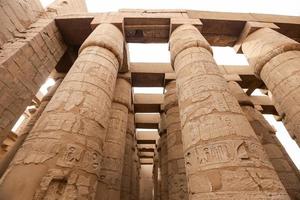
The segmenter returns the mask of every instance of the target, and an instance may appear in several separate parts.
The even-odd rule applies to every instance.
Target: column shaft
[[[123,160],[124,160],[123,165],[122,177],[121,188],[121,199],[124,200],[131,200],[132,189],[131,180],[132,167],[133,159],[132,155],[133,141],[134,134],[135,130],[134,123],[134,113],[130,112],[128,115],[127,129],[126,132],[126,139],[125,152]]]
[[[25,199],[94,199],[103,155],[102,150],[108,122],[112,98],[118,70],[122,62],[123,48],[123,37],[121,32],[115,27],[109,24],[103,24],[98,26],[82,45],[79,55],[63,81],[22,146],[16,155],[10,167],[0,181],[0,195],[2,199],[6,199],[15,200],[20,198]]]
[[[131,183],[132,190],[131,197],[132,195],[132,200],[138,200],[139,198],[139,175],[140,177],[139,168],[140,168],[139,163],[138,151],[136,143],[136,140],[135,137],[133,142],[134,144],[134,151],[132,152],[133,160],[132,168],[131,179],[132,182]]]
[[[183,145],[190,200],[207,199],[289,199],[289,198],[275,171],[268,159],[266,154],[233,95],[229,91],[226,81],[219,71],[217,65],[213,59],[210,46],[197,29],[191,25],[181,25],[172,34],[170,40],[171,57],[173,66],[175,70],[178,100],[180,113],[181,127],[183,138]]]
[[[292,199],[300,199],[300,185],[299,172],[298,170],[291,161],[284,149],[281,146],[275,135],[274,129],[268,123],[260,112],[250,106],[242,106],[242,109],[250,123],[253,129],[260,139],[263,146],[273,166],[285,188]]]
[[[121,184],[123,165],[123,161],[125,150],[126,137],[126,133],[128,117],[128,109],[131,104],[131,87],[130,83],[123,79],[118,78],[116,84],[114,96],[110,116],[110,121],[105,139],[103,151],[104,153],[104,157],[100,175],[100,180],[98,185],[97,194],[96,198],[99,198],[103,200],[109,200],[113,199],[116,200],[120,199],[121,189]]]
[[[166,92],[164,98],[164,107],[166,114],[167,141],[168,161],[168,184],[169,200],[183,200],[188,199],[187,183],[185,170],[183,149],[182,138],[179,113],[178,102],[176,94],[176,82],[172,80],[166,87]]]
[[[51,99],[55,93],[57,89],[61,83],[63,77],[59,78],[61,79],[56,80],[55,85],[52,86],[47,94],[43,97],[39,106],[35,112],[30,118],[24,127],[21,129],[18,137],[17,140],[11,149],[6,153],[5,158],[1,159],[0,166],[0,177],[2,176],[8,167],[10,163],[14,157],[17,151],[18,151],[35,124],[40,117],[43,112]]]
[[[159,183],[158,171],[159,169],[159,162],[158,153],[155,148],[153,163],[153,176],[152,174],[154,188],[153,192],[154,198],[152,199],[156,200],[160,200]]]
[[[159,158],[160,171],[161,179],[160,185],[161,199],[167,200],[169,199],[168,184],[168,152],[167,143],[168,145],[166,128],[165,119],[165,114],[161,114],[161,119],[159,131],[160,137],[158,146]]]
[[[276,108],[279,113],[283,118],[283,121],[292,138],[294,138],[300,147],[300,44],[293,40],[288,38],[273,30],[267,28],[263,28],[256,31],[248,36],[242,45],[243,52],[246,56],[253,67],[257,75],[263,80],[267,87],[272,93]]]
[[[264,148],[276,172],[288,193],[292,199],[300,198],[300,174],[297,168],[292,161],[285,150],[276,137],[276,132],[273,127],[269,124],[260,112],[254,108],[252,103],[249,98],[249,97],[237,83],[232,81],[228,83],[231,92],[239,99],[239,102],[244,113],[254,131]]]

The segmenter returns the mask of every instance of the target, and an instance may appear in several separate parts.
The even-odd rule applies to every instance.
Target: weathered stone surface
[[[132,152],[133,145],[134,131],[134,115],[131,111],[128,115],[127,127],[126,134],[126,138],[125,151],[123,161],[122,181],[121,182],[121,200],[131,200],[132,198],[132,193],[131,195],[132,187],[132,180],[131,182],[132,174],[132,165],[133,161]]]
[[[40,87],[45,81],[50,73],[56,66],[64,54],[67,48],[58,29],[55,24],[54,17],[60,14],[70,13],[72,11],[87,11],[84,0],[57,0],[45,11],[38,0],[25,1],[13,0],[4,0],[0,2],[0,20],[1,24],[0,35],[0,90],[1,94],[0,101],[0,145],[6,137],[17,120],[29,104]]]
[[[158,149],[155,149],[153,161],[154,161],[153,164],[153,175],[152,173],[153,185],[154,189],[153,190],[153,198],[154,200],[158,200],[162,199],[160,197],[160,184],[159,167],[159,156],[157,150]]]
[[[1,24],[0,37],[0,47],[5,43],[8,41],[11,41],[15,39],[18,35],[18,33],[25,31],[39,16],[44,10],[39,0],[26,1],[8,0],[2,0],[0,3],[0,20]]]
[[[168,183],[168,158],[167,139],[167,135],[165,131],[164,132],[160,132],[160,138],[158,146],[159,159],[160,171],[161,182],[160,183],[160,189],[161,199],[169,200]]]
[[[264,82],[272,94],[275,102],[275,106],[279,113],[283,118],[283,120],[292,138],[294,138],[300,146],[300,88],[300,44],[297,42],[271,29],[264,28],[254,32],[248,36],[242,45],[242,50],[254,68],[257,74]]]
[[[166,115],[167,140],[168,162],[168,188],[169,196],[168,194],[170,200],[183,200],[188,199],[187,183],[186,176],[184,160],[183,148],[180,121],[179,113],[178,102],[176,94],[176,82],[172,80],[166,87],[166,91],[164,100],[164,104]]]
[[[5,157],[0,160],[0,177],[3,175],[9,164],[11,162],[15,155],[18,150],[24,142],[26,138],[45,109],[51,99],[59,86],[61,84],[63,77],[60,77],[50,89],[49,91],[42,99],[39,106],[35,112],[30,117],[22,129],[19,131],[17,140],[13,146],[10,150],[5,156]]]
[[[295,200],[300,199],[300,176],[299,171],[293,163],[276,137],[274,129],[265,119],[261,113],[250,106],[242,106],[242,109],[250,123],[253,129],[257,135],[261,142],[271,162],[281,181],[291,198],[291,199]]]
[[[132,152],[133,164],[132,162],[131,185],[132,190],[131,195],[132,200],[139,200],[139,196],[140,192],[139,193],[140,187],[140,164],[138,155],[138,151],[135,138],[134,137]]]
[[[289,199],[289,198],[275,171],[268,159],[264,150],[239,106],[237,101],[230,92],[209,50],[210,48],[196,28],[190,25],[182,25],[173,32],[170,39],[170,47],[176,75],[176,80],[180,114],[181,126],[183,137],[183,148],[185,155],[185,161],[189,193],[189,199]],[[186,43],[190,44],[189,41],[193,41],[191,46],[181,45]]]
[[[140,189],[140,193],[139,200],[152,200],[152,192],[153,188],[152,175],[152,170],[153,166],[151,165],[141,165],[141,169],[140,174],[141,172]]]
[[[73,65],[31,132],[24,144],[16,155],[10,167],[0,181],[0,194],[1,198],[14,200],[22,196],[23,199],[49,199],[53,198],[80,199],[94,199],[102,165],[103,150],[103,146],[108,125],[109,115],[114,88],[117,76],[117,72],[120,65],[118,57],[105,46],[90,46],[84,45],[79,56]],[[107,38],[97,34],[98,30],[107,29],[113,34],[117,29],[111,25],[99,25],[94,31],[85,43],[96,44],[89,40],[100,41],[107,40]],[[123,43],[123,38],[121,32],[114,38],[115,42]],[[109,46],[109,41],[105,43]]]
[[[254,106],[250,100],[250,98],[239,85],[235,82],[231,81],[228,85],[232,93],[235,97],[239,99],[243,99],[243,101],[238,101],[245,115],[254,131],[264,148],[268,157],[271,162],[281,181],[291,198],[292,199],[298,199],[300,187],[298,187],[300,183],[300,174],[297,168],[292,161],[288,155],[275,135],[276,131],[266,120],[260,112],[254,108]]]
[[[121,191],[121,186],[123,166],[125,149],[125,145],[127,140],[126,132],[127,128],[128,114],[128,108],[131,104],[131,85],[126,80],[118,78],[117,81],[114,93],[113,102],[110,115],[110,120],[104,143],[103,152],[104,155],[102,168],[101,168],[99,184],[98,185],[96,199],[100,198],[104,200],[116,199],[120,199]],[[128,173],[127,171],[124,173]]]
[[[0,145],[5,138],[7,134],[28,105],[29,105],[34,96],[45,81],[50,73],[59,61],[66,49],[66,47],[58,30],[53,19],[41,19],[33,24],[31,29],[24,33],[24,37],[19,38],[12,44],[7,42],[0,50],[0,89],[1,93],[0,102]]]

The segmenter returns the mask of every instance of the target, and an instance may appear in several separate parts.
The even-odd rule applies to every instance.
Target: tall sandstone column
[[[110,117],[110,121],[109,125],[105,139],[104,148],[104,157],[102,166],[100,174],[100,180],[98,185],[97,194],[97,199],[106,200],[116,200],[120,199],[121,191],[121,185],[123,165],[123,160],[125,151],[126,135],[128,116],[128,109],[131,104],[131,87],[130,83],[126,80],[122,78],[118,78],[116,84],[112,107]]]
[[[20,131],[20,133],[17,139],[17,140],[13,146],[5,156],[0,162],[0,177],[2,176],[7,168],[14,157],[16,153],[24,142],[26,138],[33,128],[35,124],[40,117],[43,112],[51,99],[55,93],[57,89],[61,83],[64,77],[60,76],[53,79],[57,79],[56,80],[55,84],[51,87],[48,93],[43,97],[39,106],[35,112],[30,118],[24,127]]]
[[[135,131],[134,120],[134,114],[132,110],[131,110],[128,115],[127,127],[126,134],[126,140],[125,151],[123,161],[124,159],[123,166],[122,176],[121,187],[121,200],[131,200],[132,188],[131,181],[132,175],[131,177],[132,169],[133,159],[132,155],[133,141]],[[133,107],[133,106],[134,105],[130,106]]]
[[[255,133],[259,139],[265,150],[278,176],[288,193],[291,199],[295,200],[300,199],[300,175],[299,171],[292,161],[283,147],[279,141],[276,137],[276,132],[273,127],[269,124],[261,113],[257,110],[254,107],[248,96],[238,84],[238,83],[232,81],[228,83],[228,84],[231,91],[239,100],[240,105],[244,113]]]
[[[81,47],[80,52],[78,57],[26,140],[24,144],[16,155],[10,167],[0,181],[0,199],[6,200],[29,199],[94,199],[103,155],[102,151],[110,114],[110,109],[118,70],[122,62],[123,54],[123,35],[115,26],[108,24],[103,24],[98,26],[86,40]]]
[[[188,198],[187,182],[185,168],[183,151],[182,136],[181,132],[179,112],[178,103],[176,92],[176,82],[172,81],[166,85],[166,92],[164,98],[164,107],[166,114],[167,141],[168,161],[168,184],[169,200],[187,200]]]
[[[131,190],[132,188],[131,195],[131,200],[138,200],[139,198],[139,163],[138,150],[136,144],[136,140],[134,137],[133,143],[134,143],[133,147],[132,156],[133,161],[132,165],[131,182]]]
[[[159,163],[158,152],[155,150],[157,150],[156,147],[154,151],[153,164],[153,176],[152,174],[154,188],[153,191],[153,200],[160,200],[159,183],[158,171],[159,169]]]
[[[168,145],[166,128],[165,119],[165,114],[161,114],[161,119],[160,123],[159,132],[160,137],[158,145],[159,158],[160,172],[161,176],[161,180],[160,189],[161,199],[166,200],[170,199],[169,198],[168,185],[168,152],[167,143]]]
[[[207,199],[289,199],[287,194],[268,158],[256,136],[233,95],[229,91],[226,81],[220,72],[212,56],[212,51],[208,43],[196,28],[191,25],[180,25],[172,34],[170,39],[171,61],[176,73],[176,81],[182,133],[183,137],[183,145],[190,200]]]
[[[297,42],[269,28],[262,28],[249,35],[242,44],[242,50],[248,59],[250,64],[254,68],[256,75],[260,77],[272,93],[276,108],[279,113],[283,118],[283,121],[292,138],[294,138],[300,147],[300,44]]]

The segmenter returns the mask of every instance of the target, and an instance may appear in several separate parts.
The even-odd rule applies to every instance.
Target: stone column
[[[160,137],[158,146],[159,160],[160,170],[161,178],[161,182],[160,186],[161,186],[160,190],[161,194],[161,199],[166,200],[170,199],[169,198],[168,193],[168,156],[167,139],[167,135],[165,121],[165,114],[161,114],[161,121],[160,125],[159,130]]]
[[[94,199],[96,191],[103,154],[102,150],[109,118],[111,104],[118,70],[122,63],[123,49],[123,43],[124,39],[122,34],[115,26],[108,24],[100,24],[85,41],[81,47],[79,55],[63,81],[39,119],[21,148],[16,155],[9,168],[0,181],[0,195],[2,199],[16,200],[21,198],[26,199]]]
[[[156,200],[160,200],[160,186],[159,169],[159,158],[157,150],[157,148],[155,148],[153,162],[154,162],[153,167],[153,181],[154,189],[153,191],[154,195],[153,199]]]
[[[300,199],[300,175],[299,171],[290,158],[285,150],[276,137],[276,132],[272,126],[268,123],[260,112],[254,108],[252,103],[249,98],[244,92],[242,88],[235,82],[229,82],[229,87],[232,92],[239,100],[239,102],[243,111],[255,133],[259,139],[265,150],[276,172],[288,193],[291,199]]]
[[[259,141],[242,111],[236,99],[229,91],[226,81],[220,72],[212,56],[212,51],[208,43],[196,28],[191,25],[180,25],[172,34],[170,39],[171,61],[176,73],[176,81],[182,133],[183,137],[183,147],[188,184],[189,196],[189,200],[208,199],[289,199],[287,194]]]
[[[138,151],[136,143],[136,139],[134,137],[133,144],[133,150],[132,154],[133,158],[132,168],[131,179],[131,186],[132,190],[131,197],[132,200],[138,200],[139,198],[139,179],[140,174],[139,170],[140,166],[139,161]]]
[[[172,81],[166,85],[166,92],[164,98],[164,107],[166,114],[167,141],[168,161],[168,184],[169,200],[187,200],[188,198],[187,184],[184,160],[182,138],[179,113],[178,102],[176,92],[176,82]]]
[[[134,118],[134,114],[132,110],[131,110],[128,115],[127,129],[126,132],[126,140],[125,151],[123,161],[124,159],[123,166],[122,176],[121,187],[121,200],[131,200],[131,193],[132,189],[131,180],[132,166],[134,161],[132,156],[133,140],[135,131]]]
[[[272,93],[276,108],[279,113],[283,118],[283,121],[292,138],[294,138],[300,147],[300,44],[293,40],[269,28],[264,28],[256,31],[248,36],[242,44],[242,50],[255,70],[256,75],[260,77]]]
[[[125,151],[126,133],[128,117],[128,109],[131,104],[131,87],[130,83],[126,80],[122,78],[118,78],[116,84],[112,107],[110,117],[110,121],[105,139],[104,147],[103,149],[104,155],[103,164],[101,169],[100,178],[98,186],[96,199],[109,200],[113,199],[116,200],[120,199],[121,188],[121,184],[123,165],[123,160]]]
[[[10,163],[14,157],[17,151],[18,151],[35,124],[40,117],[43,112],[51,99],[55,93],[57,89],[61,83],[64,77],[60,76],[55,78],[56,80],[55,84],[51,87],[48,93],[43,97],[39,106],[35,112],[29,119],[25,126],[21,129],[18,137],[17,140],[11,149],[6,153],[5,158],[1,159],[0,166],[0,177],[2,177],[2,176],[8,167]]]

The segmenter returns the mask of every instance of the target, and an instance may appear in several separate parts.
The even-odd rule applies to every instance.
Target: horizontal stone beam
[[[144,159],[142,158],[149,159],[153,159],[153,156],[150,156],[140,155],[139,158]]]
[[[133,99],[134,104],[134,108],[135,112],[148,113],[159,112],[162,110],[161,105],[163,102],[164,96],[161,94],[134,94]]]
[[[299,19],[300,17],[273,15],[241,13],[233,13],[211,12],[188,10],[175,10],[171,11],[155,10],[125,10],[127,11],[105,13],[83,14],[76,14],[60,16],[55,19],[67,43],[77,46],[81,45],[84,40],[92,31],[92,27],[96,27],[99,23],[112,23],[124,30],[124,34],[127,42],[150,43],[155,43],[168,42],[171,27],[170,24],[172,18],[189,19],[200,19],[202,23],[202,27],[201,32],[211,45],[216,46],[233,46],[237,42],[246,22],[248,21],[267,22],[274,23],[280,27],[280,32],[285,35],[295,40],[300,41]]]
[[[137,144],[156,144],[156,140],[137,140]]]
[[[154,148],[138,148],[138,151],[143,152],[154,152]]]
[[[164,95],[162,94],[134,94],[134,105],[138,105],[140,110],[142,109],[152,113],[157,112],[161,112],[163,109],[162,105],[163,103],[163,99]],[[275,108],[271,98],[268,96],[249,96],[250,101],[252,101],[255,106],[264,114],[272,114],[277,115],[277,112]],[[152,114],[148,114],[148,118],[151,118]],[[146,123],[146,119],[145,117],[143,123]],[[153,120],[150,121],[153,122]]]
[[[143,113],[136,113],[135,116],[135,120],[136,128],[156,129],[158,128],[158,124],[160,120],[160,116],[159,113],[153,113],[149,114]]]
[[[140,158],[140,163],[144,165],[147,164],[153,164],[153,158]]]
[[[175,74],[170,64],[168,63],[142,63],[130,62],[130,69],[132,81],[132,87],[163,87],[168,82],[175,79]],[[264,85],[261,80],[257,78],[254,74],[253,70],[250,66],[240,65],[219,65],[219,69],[223,74],[224,78],[228,81],[237,81],[242,88],[249,88],[254,85],[259,85],[262,89]]]

